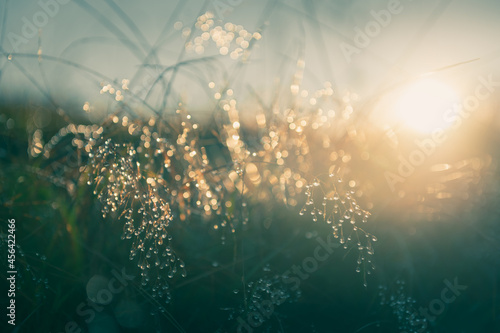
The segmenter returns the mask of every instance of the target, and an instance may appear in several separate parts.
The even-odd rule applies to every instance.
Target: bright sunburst
[[[392,114],[398,122],[404,124],[405,126],[420,132],[429,133],[439,128],[444,129],[452,124],[445,121],[443,116],[445,111],[453,107],[453,105],[459,102],[459,96],[450,86],[442,82],[432,79],[422,79],[410,85],[402,91],[392,108]]]

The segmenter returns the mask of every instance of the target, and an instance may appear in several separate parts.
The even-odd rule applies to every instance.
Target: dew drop
[[[313,182],[313,186],[318,187],[320,184],[320,182],[318,178],[314,178]]]

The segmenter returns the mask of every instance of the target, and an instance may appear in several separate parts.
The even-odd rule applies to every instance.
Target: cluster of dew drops
[[[185,264],[174,252],[171,247],[172,236],[168,233],[167,229],[173,218],[169,203],[158,193],[162,188],[152,177],[144,177],[140,170],[140,162],[136,159],[137,149],[129,143],[117,144],[108,138],[103,144],[97,147],[89,155],[89,165],[93,165],[91,176],[88,181],[89,185],[94,185],[94,193],[102,203],[102,209],[103,218],[110,214],[114,214],[125,221],[123,230],[122,239],[132,239],[133,243],[130,251],[130,260],[136,260],[141,271],[143,285],[152,284],[153,295],[170,299],[168,282],[164,277],[172,278],[180,270],[182,277],[186,276]]]
[[[170,299],[168,280],[179,274],[185,278],[186,268],[184,263],[174,252],[169,228],[173,222],[184,221],[195,213],[206,219],[214,222],[214,229],[228,229],[235,233],[234,220],[227,211],[231,202],[227,199],[229,192],[235,190],[221,185],[228,176],[223,173],[211,172],[205,147],[200,144],[198,126],[192,119],[191,115],[179,105],[175,119],[170,119],[168,123],[153,117],[148,121],[131,120],[126,116],[113,116],[111,121],[114,131],[120,128],[139,140],[127,140],[123,143],[115,142],[120,137],[106,138],[108,131],[101,131],[96,139],[90,138],[85,148],[88,153],[87,171],[88,177],[87,184],[93,186],[93,192],[100,201],[103,218],[110,216],[124,221],[122,239],[132,239],[130,259],[135,260],[141,270],[142,284],[152,286],[154,295]],[[225,217],[221,219],[211,219],[213,216]]]
[[[306,202],[298,214],[303,215],[309,212],[314,222],[321,220],[332,227],[333,236],[338,239],[344,249],[352,248],[358,250],[358,255],[356,272],[370,275],[375,268],[371,258],[374,252],[372,243],[377,241],[377,238],[360,227],[358,223],[367,223],[370,215],[370,213],[360,207],[355,197],[355,191],[351,189],[344,189],[343,183],[343,179],[333,172],[329,174],[327,181],[323,181],[319,178],[315,178],[312,183],[306,185],[305,195],[307,196]],[[364,277],[364,285],[367,286],[366,275]]]
[[[263,267],[263,276],[251,281],[247,282],[245,288],[246,295],[245,305],[241,305],[232,311],[227,320],[231,321],[238,317],[246,319],[250,318],[256,325],[260,326],[264,329],[273,329],[271,322],[261,315],[252,316],[260,312],[263,304],[271,304],[274,309],[284,304],[296,302],[301,297],[302,293],[301,288],[295,288],[284,282],[288,276],[273,273],[271,266],[268,264]],[[236,295],[244,292],[236,288],[233,292]]]
[[[405,280],[398,279],[392,287],[381,285],[379,287],[379,291],[378,295],[381,306],[388,306],[398,322],[398,330],[411,333],[428,333],[426,329],[427,325],[426,319],[420,316],[416,307],[416,300],[412,297],[407,295]]]

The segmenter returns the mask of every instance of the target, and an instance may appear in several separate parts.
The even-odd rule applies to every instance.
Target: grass
[[[43,113],[52,117],[41,127],[37,108],[28,103],[0,106],[0,216],[16,219],[18,284],[16,332],[62,332],[69,321],[88,331],[143,332],[226,332],[238,330],[238,316],[249,323],[248,316],[275,293],[284,297],[254,331],[275,332],[398,332],[416,318],[398,317],[411,299],[416,307],[425,306],[440,296],[444,279],[457,278],[469,288],[427,327],[430,332],[492,332],[498,328],[498,199],[496,163],[481,163],[499,160],[493,144],[460,161],[465,167],[447,172],[461,175],[455,180],[437,182],[452,189],[457,181],[475,201],[461,199],[459,192],[444,201],[420,189],[401,199],[386,189],[382,172],[397,159],[398,150],[387,143],[385,131],[366,119],[372,102],[357,101],[352,93],[340,94],[334,81],[302,95],[303,77],[309,74],[303,65],[303,49],[295,56],[284,55],[279,80],[269,101],[260,89],[246,84],[245,73],[254,61],[252,52],[266,36],[267,23],[284,4],[270,0],[259,19],[256,31],[245,31],[243,39],[229,46],[228,55],[240,46],[242,54],[228,64],[217,38],[203,41],[202,32],[240,33],[244,29],[220,24],[204,11],[211,5],[207,0],[192,23],[174,64],[161,64],[161,51],[175,31],[171,28],[185,7],[180,1],[167,19],[160,38],[151,44],[134,21],[117,3],[107,0],[107,5],[121,21],[107,20],[97,7],[85,1],[75,1],[136,57],[140,65],[128,84],[142,89],[127,89],[122,81],[46,50],[43,55],[0,51],[3,56],[12,55],[0,71],[17,69],[44,97]],[[83,75],[110,100],[108,107],[101,109],[100,121],[90,121],[79,106],[62,107],[52,93],[43,65],[52,63]],[[125,270],[136,277],[89,321],[77,309],[87,301],[86,284],[96,275],[113,278],[113,270]],[[341,247],[295,288],[282,277],[314,253],[318,237],[336,234]],[[195,112],[181,96],[176,84],[189,75],[209,98],[206,115]],[[390,305],[380,303],[379,285],[387,289],[387,297],[402,297],[406,302]],[[321,32],[322,26],[312,6],[304,13],[316,32]],[[138,81],[151,67],[157,70],[143,88]],[[205,54],[188,53],[185,43],[204,47]],[[6,251],[6,226],[1,225],[1,251]],[[314,33],[313,42],[324,48],[324,36]],[[28,62],[37,62],[40,78],[29,69]],[[366,225],[360,220],[366,211],[372,213]],[[436,185],[429,176],[420,188]],[[333,78],[333,65],[325,61],[325,67]],[[484,135],[495,132],[493,126],[484,128]],[[94,41],[75,41],[75,46]],[[374,250],[372,275],[370,254]],[[250,91],[245,99],[242,89]],[[328,224],[329,211],[334,219]]]

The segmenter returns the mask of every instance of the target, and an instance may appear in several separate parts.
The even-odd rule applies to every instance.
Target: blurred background
[[[2,319],[2,332],[386,332],[498,332],[500,328],[498,293],[500,270],[499,158],[500,52],[497,43],[500,26],[500,2],[491,0],[395,1],[312,1],[262,0],[120,1],[62,0],[16,1],[3,0],[0,5],[0,197],[2,266],[7,262],[7,219],[16,219],[17,310],[15,328]],[[167,160],[147,151],[150,140],[162,134],[161,124],[179,133],[192,133],[199,125],[202,129],[193,141],[209,158],[211,168],[224,170],[216,178],[235,210],[249,215],[248,220],[236,216],[232,232],[218,216],[174,206],[168,244],[185,263],[186,277],[152,269],[166,284],[169,296],[155,297],[160,287],[140,279],[144,270],[128,257],[133,242],[121,235],[126,227],[120,213],[103,214],[106,205],[94,191],[90,170],[99,162],[90,155],[107,139],[145,149],[140,154],[145,179],[162,179],[163,171],[155,170]],[[321,183],[325,200],[338,191],[349,204],[352,195],[371,216],[364,230],[378,239],[373,245],[373,269],[359,271],[358,246],[337,249],[304,278],[292,268],[304,265],[320,243],[332,234],[331,224],[301,213],[301,207],[321,207],[322,194],[307,194]],[[109,290],[109,281],[124,269],[132,278],[108,301],[95,302],[98,293]],[[7,306],[7,269],[2,269],[2,307]],[[328,175],[333,173],[344,183],[331,186]],[[187,175],[191,171],[187,157],[179,158]],[[454,301],[444,300],[455,284]],[[242,141],[241,151],[232,147]],[[176,188],[180,196],[185,184]]]

